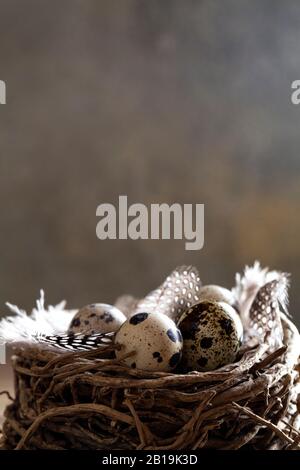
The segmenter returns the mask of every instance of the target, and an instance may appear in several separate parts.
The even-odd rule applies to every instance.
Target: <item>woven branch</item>
[[[4,449],[196,449],[202,448],[237,449],[242,447],[260,449],[300,449],[299,416],[300,406],[299,351],[300,343],[298,331],[286,316],[282,314],[282,323],[284,331],[284,346],[269,354],[264,343],[244,350],[239,361],[212,372],[194,372],[187,374],[155,372],[147,372],[129,368],[120,360],[114,359],[114,346],[86,352],[59,354],[41,349],[36,346],[16,349],[13,364],[15,379],[15,400],[6,408],[1,443]]]

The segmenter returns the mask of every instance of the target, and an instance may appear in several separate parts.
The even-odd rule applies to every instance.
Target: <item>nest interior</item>
[[[284,346],[271,353],[267,353],[267,341],[243,350],[238,362],[212,372],[194,372],[187,374],[145,372],[129,368],[113,357],[114,345],[86,352],[68,353],[63,354],[44,350],[37,346],[16,349],[13,364],[15,379],[15,397],[6,410],[1,440],[2,449],[136,449],[159,450],[211,448],[220,449],[238,449],[243,447],[254,449],[300,449],[299,418],[300,406],[299,383],[299,333],[291,321],[282,313],[282,322],[284,333]]]

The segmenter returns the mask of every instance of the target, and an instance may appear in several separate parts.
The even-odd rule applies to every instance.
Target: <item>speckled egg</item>
[[[220,286],[216,285],[205,285],[200,288],[198,296],[200,301],[204,301],[204,300],[208,301],[225,302],[229,304],[229,305],[233,305],[235,301],[234,297],[231,291],[230,290]]]
[[[183,365],[189,370],[207,371],[216,369],[227,364],[235,361],[241,344],[241,325],[232,314],[238,314],[227,304],[219,302],[202,301],[196,304],[184,313],[180,319],[178,325],[182,333],[183,339]]]
[[[115,342],[123,347],[115,353],[118,359],[128,352],[135,351],[135,355],[127,358],[123,361],[130,367],[151,371],[169,371],[175,368],[181,359],[182,349],[182,336],[175,324],[170,318],[163,314],[141,312],[134,315],[125,322],[116,334]]]
[[[95,303],[82,307],[75,315],[71,322],[68,332],[71,333],[84,333],[88,334],[97,333],[105,333],[117,331],[126,320],[125,315],[117,308],[111,305],[103,303]]]
[[[243,338],[243,325],[240,316],[237,312],[236,309],[229,305],[228,303],[224,302],[218,302],[226,312],[233,320],[238,334],[239,341],[242,342]]]

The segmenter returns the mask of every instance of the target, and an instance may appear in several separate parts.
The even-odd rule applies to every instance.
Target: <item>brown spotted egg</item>
[[[195,370],[204,371],[213,370],[235,361],[241,344],[243,331],[241,322],[236,312],[230,305],[220,302],[202,301],[193,306],[183,314],[179,321],[178,326],[182,332],[183,340],[183,365],[189,370]]]
[[[200,301],[206,300],[208,301],[225,302],[229,304],[229,305],[233,305],[235,302],[234,296],[230,290],[220,286],[216,285],[206,285],[201,287],[198,294],[199,300]]]
[[[82,307],[75,315],[71,322],[68,332],[71,333],[82,333],[86,334],[116,332],[122,324],[126,321],[125,315],[117,308],[111,305],[102,303],[95,303]]]
[[[134,315],[123,324],[117,333],[115,338],[115,342],[121,345],[121,349],[116,351],[117,358],[121,358],[125,354],[134,351],[134,355],[124,359],[125,363],[132,368],[136,368],[151,371],[169,371],[175,368],[178,364],[181,358],[182,348],[182,336],[175,324],[169,317],[161,313],[150,313],[141,312]]]

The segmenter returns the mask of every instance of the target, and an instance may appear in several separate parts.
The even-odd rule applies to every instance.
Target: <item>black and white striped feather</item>
[[[62,349],[72,351],[86,351],[102,347],[108,346],[113,343],[115,332],[110,333],[78,334],[47,335],[39,335],[37,339],[39,343],[42,343],[50,347]]]

